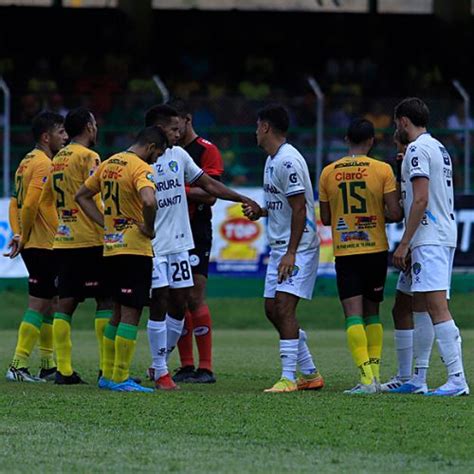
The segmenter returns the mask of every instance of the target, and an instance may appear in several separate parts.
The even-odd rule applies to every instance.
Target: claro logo
[[[336,181],[340,181],[361,180],[366,177],[367,177],[367,169],[365,168],[358,168],[357,171],[352,172],[346,171],[341,171],[336,173],[335,177]]]
[[[220,229],[220,233],[223,238],[228,241],[238,243],[245,243],[254,241],[260,236],[261,228],[258,223],[250,221],[244,217],[234,217],[228,219],[221,224]]]

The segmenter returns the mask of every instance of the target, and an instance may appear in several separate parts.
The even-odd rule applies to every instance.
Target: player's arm
[[[13,258],[17,256],[19,252],[19,244],[21,235],[20,215],[18,207],[18,202],[16,196],[12,196],[10,200],[9,207],[9,218],[10,226],[14,234],[10,241],[8,245],[9,252],[3,254],[5,257]]]
[[[385,223],[393,223],[400,222],[403,218],[403,211],[400,205],[400,198],[398,190],[397,190],[384,194],[385,214]]]
[[[91,177],[86,179],[85,183],[81,186],[75,196],[75,200],[79,205],[87,216],[97,224],[103,228],[104,226],[104,215],[97,207],[94,196],[100,192],[100,176],[102,168],[100,166]]]
[[[224,171],[222,157],[217,147],[214,146],[207,149],[201,158],[202,168],[205,173],[210,177],[216,180],[219,180]],[[216,200],[216,196],[211,194],[201,187],[186,187],[187,200],[194,202],[207,204],[211,206],[215,204]]]
[[[408,217],[406,220],[405,230],[401,240],[393,256],[393,262],[396,267],[403,270],[406,270],[406,258],[408,254],[410,243],[425,213],[428,204],[429,190],[429,180],[426,176],[412,178],[413,196],[413,200]]]
[[[320,200],[319,202],[320,208],[320,215],[321,221],[323,225],[327,226],[331,225],[331,211],[329,202]]]
[[[306,201],[304,193],[299,193],[288,197],[288,202],[292,210],[291,219],[291,226],[290,237],[287,251],[280,261],[278,268],[278,279],[280,283],[291,276],[294,270],[297,249],[305,228],[306,222]]]
[[[97,207],[94,197],[98,192],[96,189],[90,189],[87,185],[87,180],[79,189],[75,196],[75,200],[79,205],[86,215],[97,224],[103,228],[104,226],[104,216],[100,210]]]
[[[208,193],[213,196],[224,200],[236,202],[240,202],[252,208],[254,212],[258,213],[260,208],[259,205],[249,198],[234,191],[226,186],[222,183],[212,178],[205,173],[203,173],[194,183],[198,186],[203,189]]]
[[[157,205],[155,195],[155,188],[150,186],[142,187],[139,192],[143,207],[142,211],[144,223],[140,228],[141,232],[145,235],[151,239],[155,237],[154,225],[157,209]]]

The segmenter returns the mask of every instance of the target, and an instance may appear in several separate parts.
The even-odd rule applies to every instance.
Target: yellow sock
[[[53,355],[53,316],[49,315],[43,315],[43,322],[40,329],[39,348],[40,356],[41,360],[40,365],[42,369],[48,369],[52,368],[56,366]]]
[[[102,366],[102,374],[105,379],[111,380],[113,375],[115,354],[115,341],[117,330],[117,326],[112,326],[109,322],[105,328],[104,332],[103,341]]]
[[[367,344],[367,338],[363,323],[363,317],[356,315],[348,316],[345,322],[349,348],[351,352],[354,361],[360,372],[361,380],[362,384],[371,384],[373,381],[373,375],[369,359]]]
[[[367,337],[367,343],[369,359],[373,374],[376,379],[380,381],[380,365],[383,343],[383,327],[380,321],[379,315],[375,315],[364,318],[366,326],[365,328]]]
[[[56,352],[57,366],[58,371],[63,375],[68,376],[73,374],[71,354],[72,352],[71,331],[71,316],[63,313],[54,313],[53,332],[54,347]]]
[[[112,310],[97,310],[95,317],[95,331],[98,344],[99,354],[99,369],[103,372],[103,340],[105,327],[107,326],[109,320],[112,315]]]
[[[14,356],[11,365],[16,368],[28,368],[29,358],[34,347],[37,342],[40,335],[40,329],[42,322],[42,315],[34,310],[28,308],[25,312],[18,331],[18,338]]]
[[[136,326],[124,323],[120,323],[117,328],[117,332],[115,340],[115,357],[113,374],[112,378],[113,382],[118,383],[122,382],[128,379],[130,366],[135,350],[138,327]]]

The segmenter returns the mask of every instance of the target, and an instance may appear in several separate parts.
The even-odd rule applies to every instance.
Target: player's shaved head
[[[274,131],[281,134],[285,135],[289,128],[289,116],[288,112],[282,105],[278,104],[271,104],[264,107],[258,111],[257,115],[257,119],[262,122],[267,122]]]
[[[372,122],[366,119],[362,118],[357,118],[352,120],[348,128],[346,135],[348,141],[353,144],[359,144],[364,142],[370,139],[375,137],[375,132],[374,127]]]
[[[42,134],[50,132],[56,127],[64,124],[64,118],[60,114],[47,111],[45,111],[40,113],[33,119],[32,124],[32,131],[34,139],[36,142],[40,141]]]
[[[425,127],[428,125],[430,112],[428,107],[424,101],[419,98],[415,97],[411,97],[403,99],[396,107],[394,111],[394,115],[396,119],[400,119],[402,117],[406,117],[417,127]]]
[[[167,104],[160,104],[152,107],[146,111],[145,116],[145,126],[148,127],[155,125],[159,125],[164,126],[168,125],[171,121],[173,117],[179,117],[178,111],[174,108]]]

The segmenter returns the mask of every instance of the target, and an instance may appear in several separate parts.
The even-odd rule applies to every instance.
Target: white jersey
[[[440,245],[450,247],[456,247],[457,241],[457,227],[454,214],[454,200],[453,185],[452,162],[448,152],[442,144],[428,133],[424,133],[408,145],[402,165],[402,178],[401,187],[405,216],[407,220],[413,200],[413,189],[411,180],[417,177],[425,177],[429,179],[429,194],[427,207],[423,218],[410,243],[412,249],[421,245]]]
[[[288,197],[304,193],[306,202],[306,224],[297,251],[318,247],[319,241],[315,220],[315,215],[313,190],[306,161],[296,148],[289,144],[284,143],[273,157],[269,156],[265,164],[264,181],[265,206],[268,211],[268,224],[267,229],[269,244],[272,249],[288,247],[291,231],[291,224],[292,210],[288,201]]]
[[[189,154],[182,148],[177,146],[167,149],[152,167],[156,189],[156,199],[158,207],[155,222],[155,237],[152,242],[155,255],[166,255],[192,249],[194,245],[190,223],[185,187],[186,182],[190,184],[197,180],[203,173],[202,169],[197,166]]]

